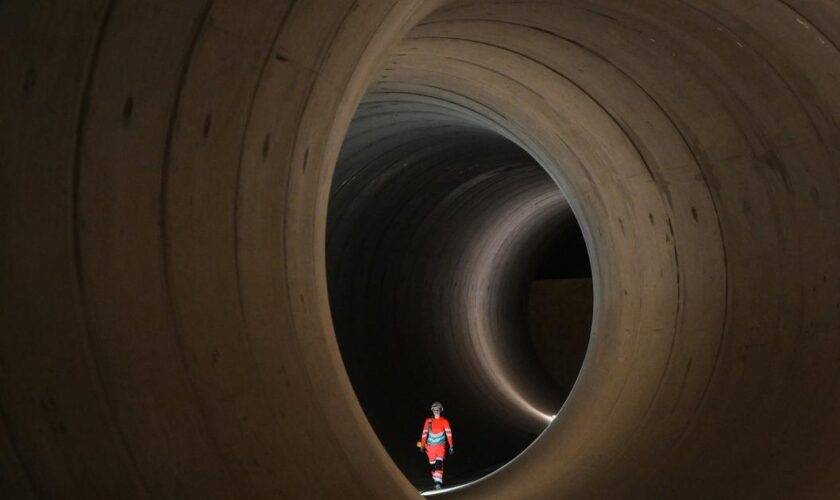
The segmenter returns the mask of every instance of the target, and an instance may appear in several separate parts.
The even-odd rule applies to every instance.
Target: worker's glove
[[[454,447],[450,447],[449,450],[449,454],[452,455],[454,454]]]
[[[422,447],[422,445],[419,449],[421,454],[425,454],[425,447]]]

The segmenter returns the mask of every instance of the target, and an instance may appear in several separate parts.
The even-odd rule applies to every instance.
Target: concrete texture
[[[0,495],[4,498],[412,498],[416,493],[379,443],[355,397],[340,355],[327,298],[325,238],[332,173],[354,112],[365,93],[397,92],[450,105],[453,114],[522,146],[560,185],[582,228],[592,261],[594,308],[590,345],[578,381],[552,426],[513,463],[476,485],[450,494],[454,498],[833,498],[840,494],[840,336],[840,238],[836,230],[840,199],[840,4],[830,0],[591,0],[503,2],[193,0],[116,2],[8,0],[0,3],[0,263]]]

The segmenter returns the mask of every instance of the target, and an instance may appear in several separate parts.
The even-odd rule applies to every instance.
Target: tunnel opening
[[[519,145],[467,110],[436,99],[381,90],[370,92],[359,107],[345,139],[332,181],[327,218],[326,259],[329,301],[339,349],[358,400],[379,439],[403,474],[420,490],[430,487],[429,468],[415,446],[432,401],[441,400],[453,429],[458,454],[446,463],[446,485],[466,483],[486,475],[518,456],[549,425],[571,390],[586,353],[592,317],[592,275],[583,234],[565,196],[541,165]]]

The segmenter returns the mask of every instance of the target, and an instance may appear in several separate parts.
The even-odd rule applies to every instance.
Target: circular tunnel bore
[[[362,96],[401,91],[458,109],[460,137],[491,131],[518,144],[550,172],[574,209],[592,263],[594,309],[590,339],[580,375],[552,425],[518,457],[487,479],[446,495],[457,500],[636,498],[837,498],[840,491],[840,299],[840,146],[840,3],[828,0],[453,0],[304,1],[234,0],[167,2],[40,2],[0,1],[0,47],[0,81],[0,262],[5,263],[0,283],[0,498],[416,498],[416,491],[376,439],[345,371],[331,319],[324,255],[330,180],[349,124]],[[493,417],[508,425],[530,421],[509,404]],[[533,391],[551,400],[551,372],[530,380]],[[453,257],[455,236],[425,249]],[[446,401],[453,417],[464,412]]]
[[[490,127],[480,116],[450,103],[410,93],[381,91],[370,93],[360,107],[348,133],[335,171],[329,203],[326,250],[330,303],[336,334],[348,374],[361,404],[378,437],[405,475],[418,487],[428,486],[428,472],[414,445],[431,401],[442,400],[456,436],[458,455],[446,465],[447,484],[464,482],[491,472],[521,452],[550,423],[570,391],[582,363],[588,341],[592,310],[591,271],[583,237],[566,199],[544,169],[519,146]]]

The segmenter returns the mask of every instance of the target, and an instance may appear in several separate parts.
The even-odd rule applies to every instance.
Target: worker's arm
[[[453,441],[453,437],[451,429],[448,420],[446,422],[445,431],[447,439],[450,449],[454,448]]]
[[[431,423],[429,418],[427,418],[424,422],[423,430],[421,436],[420,442],[421,444],[420,448],[425,448],[428,437],[430,424]]]

